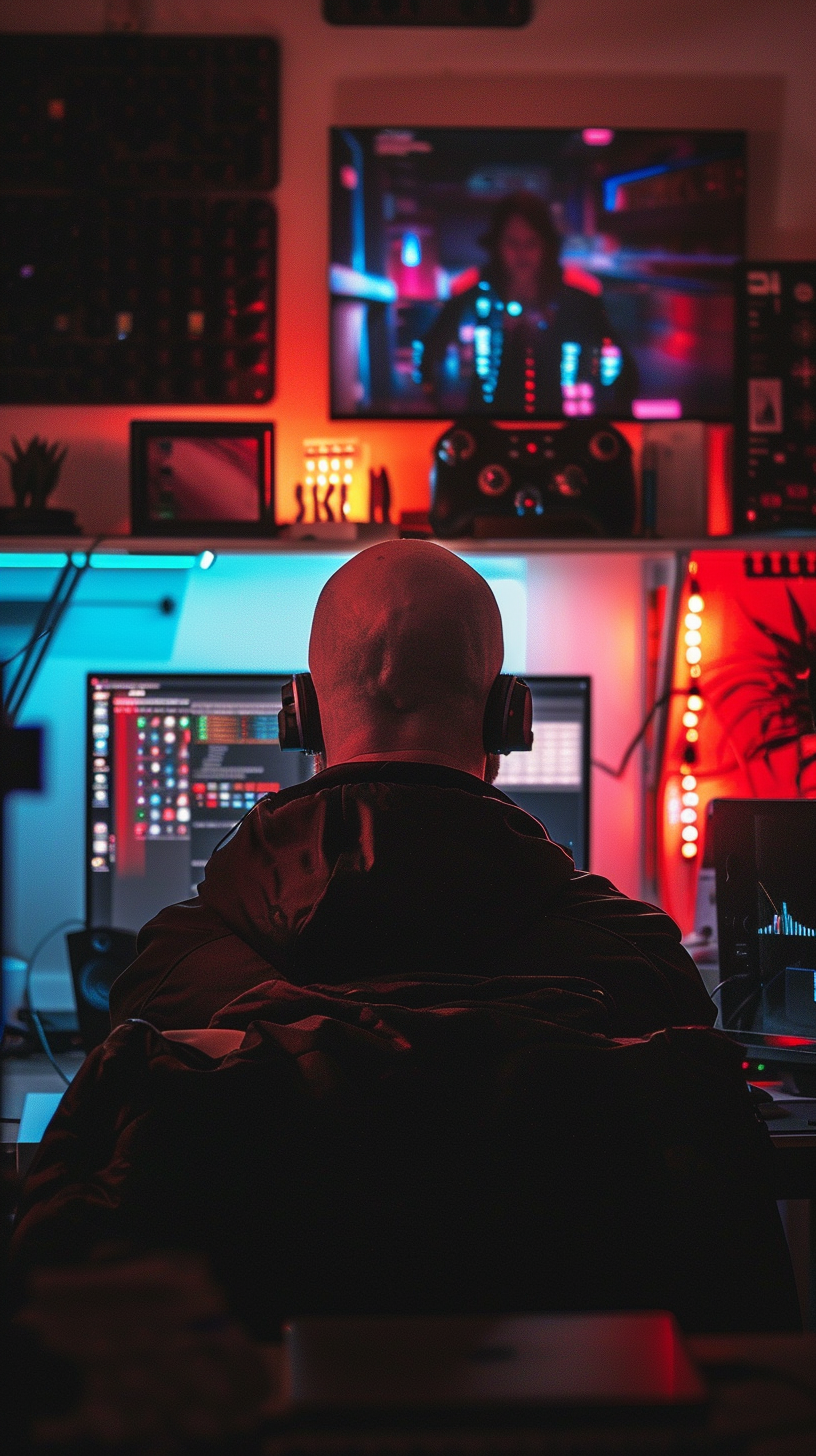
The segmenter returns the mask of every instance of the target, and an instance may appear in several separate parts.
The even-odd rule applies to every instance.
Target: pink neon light
[[[675,399],[635,399],[632,403],[632,412],[635,419],[642,420],[677,419],[682,418],[682,406],[680,401]]]
[[[766,1044],[772,1047],[784,1048],[785,1047],[803,1047],[812,1046],[814,1043],[812,1038],[794,1036],[772,1035],[766,1035],[765,1040]]]
[[[594,296],[600,296],[603,291],[602,284],[598,278],[586,271],[574,265],[566,265],[563,269],[562,274],[563,282],[567,285],[585,292]]]
[[[582,139],[585,144],[591,146],[607,146],[614,140],[614,131],[608,128],[585,128],[582,132]]]

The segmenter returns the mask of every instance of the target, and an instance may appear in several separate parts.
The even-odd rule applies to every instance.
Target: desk
[[[271,1422],[266,1435],[250,1447],[250,1456],[608,1456],[713,1456],[812,1456],[816,1445],[816,1334],[780,1335],[696,1336],[686,1342],[711,1391],[711,1402],[700,1424],[659,1426],[572,1422],[567,1426],[531,1424],[523,1427],[490,1429],[477,1423],[434,1430],[413,1427],[359,1430],[331,1426],[289,1429]],[[282,1347],[266,1346],[272,1391],[284,1389]]]

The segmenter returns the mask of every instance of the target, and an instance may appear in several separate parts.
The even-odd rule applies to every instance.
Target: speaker
[[[111,985],[136,957],[136,934],[130,931],[106,927],[96,927],[66,934],[82,1047],[88,1052],[105,1040],[110,1031],[109,996]]]

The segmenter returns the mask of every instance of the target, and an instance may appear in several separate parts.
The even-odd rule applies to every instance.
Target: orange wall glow
[[[335,432],[327,412],[328,129],[332,124],[553,126],[585,126],[589,117],[611,126],[747,127],[750,138],[749,247],[754,256],[816,256],[816,196],[810,183],[809,138],[816,133],[816,82],[812,48],[802,45],[802,5],[763,0],[750,7],[696,6],[693,21],[667,0],[624,0],[612,6],[585,0],[546,0],[521,31],[334,28],[322,21],[320,0],[153,0],[141,8],[151,31],[173,33],[270,33],[280,39],[282,60],[281,181],[274,197],[279,223],[277,390],[271,404],[256,408],[3,407],[0,411],[0,447],[7,448],[11,433],[26,439],[36,432],[68,443],[69,452],[55,505],[75,508],[87,532],[123,530],[128,520],[128,422],[131,417],[270,419],[275,421],[279,512],[284,520],[295,516],[294,485],[302,473],[302,439]],[[367,446],[372,467],[388,466],[397,510],[427,507],[430,449],[443,424],[367,422],[348,427]],[[99,30],[106,21],[101,0],[3,0],[4,29]]]

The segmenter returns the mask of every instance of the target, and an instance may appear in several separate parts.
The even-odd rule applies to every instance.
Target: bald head
[[[483,579],[449,550],[425,541],[389,541],[360,552],[329,579],[317,602],[310,640],[309,663],[320,706],[328,764],[385,756],[443,763],[482,776],[485,764],[482,724],[487,695],[504,659],[501,618],[494,596]]]

